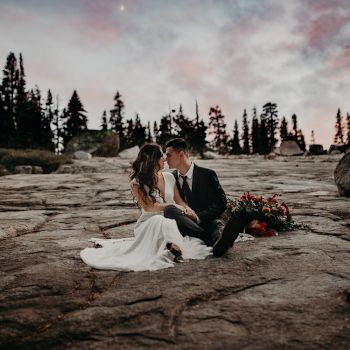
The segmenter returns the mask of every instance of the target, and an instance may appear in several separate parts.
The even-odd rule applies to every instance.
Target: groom
[[[176,184],[183,199],[194,212],[183,213],[182,211],[173,205],[167,206],[164,211],[164,216],[171,219],[175,219],[182,235],[187,235],[201,239],[209,246],[213,246],[213,254],[218,257],[223,255],[233,244],[239,233],[243,228],[243,222],[238,218],[231,218],[225,226],[221,218],[225,210],[227,203],[226,196],[220,184],[216,174],[213,170],[197,166],[189,158],[188,147],[185,140],[180,138],[175,138],[166,143],[166,159],[170,169],[176,169],[173,173],[176,179]]]

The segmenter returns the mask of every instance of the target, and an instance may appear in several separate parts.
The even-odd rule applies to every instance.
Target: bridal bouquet
[[[301,228],[305,228],[305,225],[297,224],[292,218],[290,210],[287,204],[279,199],[280,195],[275,193],[272,197],[266,198],[260,195],[255,196],[247,192],[236,200],[228,198],[228,202],[226,214],[229,217],[234,214],[244,219],[244,221],[248,223],[245,228],[245,232],[257,236],[261,236],[268,237],[277,235],[279,231],[289,231]]]

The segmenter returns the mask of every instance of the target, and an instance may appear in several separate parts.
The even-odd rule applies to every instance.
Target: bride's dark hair
[[[158,171],[159,165],[159,161],[163,155],[161,147],[158,144],[150,143],[142,146],[135,161],[132,164],[132,170],[130,176],[130,180],[136,179],[139,185],[140,190],[145,198],[150,197],[153,203],[156,203],[155,193],[160,190],[156,186],[157,180],[156,171]]]

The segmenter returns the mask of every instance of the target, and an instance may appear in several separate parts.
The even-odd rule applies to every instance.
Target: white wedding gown
[[[141,209],[141,215],[138,220],[134,229],[134,237],[121,239],[99,239],[93,238],[90,241],[100,244],[103,248],[87,248],[81,251],[80,256],[85,263],[97,269],[105,269],[129,271],[151,271],[171,267],[175,264],[173,261],[174,257],[172,253],[166,249],[166,243],[171,242],[177,244],[182,251],[182,255],[183,259],[204,259],[211,254],[212,248],[207,246],[199,239],[187,236],[183,237],[179,231],[175,220],[169,219],[164,217],[162,212],[146,212]],[[175,178],[170,172],[164,172],[165,192],[165,203],[174,204],[174,196]],[[157,202],[164,203],[163,199],[159,194],[156,198]]]

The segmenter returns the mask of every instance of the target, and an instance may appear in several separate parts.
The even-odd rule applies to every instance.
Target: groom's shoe
[[[220,257],[226,253],[228,249],[232,247],[240,232],[243,232],[244,224],[243,220],[238,217],[233,216],[229,220],[225,226],[219,237],[215,243],[213,247],[213,256]]]

